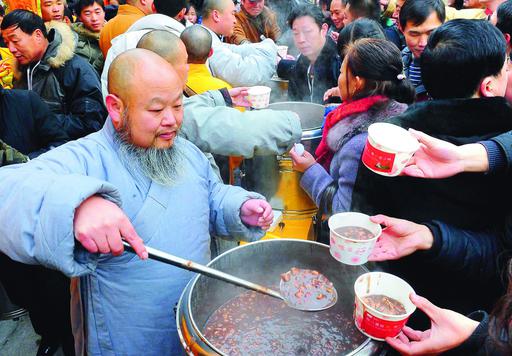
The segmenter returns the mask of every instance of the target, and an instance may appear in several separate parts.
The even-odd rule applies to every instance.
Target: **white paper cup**
[[[389,123],[374,123],[368,127],[368,136],[362,156],[362,163],[369,169],[378,174],[386,176],[395,176],[399,175],[415,152],[419,149],[420,145],[416,138],[403,128]]]
[[[247,99],[250,103],[252,107],[256,109],[260,109],[268,107],[270,99],[271,88],[266,86],[256,86],[248,88],[248,92]]]
[[[368,215],[352,212],[333,214],[329,219],[328,224],[330,231],[330,253],[335,259],[345,264],[352,265],[360,265],[368,262],[368,257],[372,251],[378,238],[382,231],[381,226],[371,221]],[[365,228],[374,234],[374,238],[367,240],[359,240],[346,237],[335,232],[335,229],[345,226],[355,226]]]
[[[376,340],[384,341],[386,337],[396,337],[404,327],[411,314],[416,310],[416,306],[410,301],[409,295],[414,292],[413,288],[406,282],[400,278],[391,274],[380,272],[372,272],[361,275],[356,281],[354,286],[355,294],[355,305],[354,318],[356,326],[362,333]],[[362,299],[369,295],[384,295],[400,302],[405,306],[406,314],[396,315],[384,314],[364,303]]]
[[[281,58],[285,58],[287,56],[288,52],[288,46],[283,45],[279,45],[278,47],[277,45],[277,51],[279,55]]]

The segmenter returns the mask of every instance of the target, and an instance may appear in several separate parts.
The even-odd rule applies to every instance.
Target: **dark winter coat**
[[[311,84],[311,89],[308,80],[308,69],[311,63],[307,57],[300,55],[297,60],[291,68],[286,68],[287,63],[289,65],[291,61],[281,61],[278,66],[277,71],[278,75],[285,79],[289,79],[288,92],[289,99],[293,101],[303,101],[324,104],[323,96],[326,90],[337,86],[341,65],[339,56],[336,50],[336,43],[327,39],[325,44],[319,56],[313,66]]]
[[[35,63],[31,63],[28,67],[22,68],[22,77],[14,82],[14,88],[34,90],[47,103],[51,110],[61,122],[67,135],[72,139],[76,139],[98,130],[102,127],[107,115],[103,102],[99,77],[90,64],[82,58],[74,54],[75,46],[75,39],[72,30],[64,23],[50,22],[49,27],[49,45],[41,61]]]
[[[63,129],[59,120],[49,110],[48,106],[41,100],[37,94],[31,91],[15,90],[8,90],[0,89],[0,139],[20,152],[33,158],[46,151],[54,147],[61,145],[69,140]]]
[[[104,59],[103,55],[99,46],[99,40],[100,32],[93,32],[87,29],[82,23],[78,22],[73,24],[72,28],[78,36],[78,41],[76,46],[75,53],[88,61],[93,67],[97,73],[101,75],[103,69],[104,63]]]
[[[371,172],[360,163],[358,174],[353,192],[351,210],[372,214],[380,213],[421,223],[426,221],[439,220],[462,229],[479,230],[502,225],[512,198],[510,181],[509,177],[466,173],[444,179],[428,180],[409,177],[384,177]],[[503,98],[483,98],[479,99],[462,99],[427,101],[412,106],[403,114],[390,121],[406,128],[412,127],[433,136],[459,145],[489,139],[512,129],[512,109]],[[495,275],[482,278],[462,275],[465,266],[470,265],[471,255],[466,254],[459,268],[445,268],[436,263],[421,259],[421,252],[400,260],[383,264],[385,268],[409,281],[418,293],[429,298],[436,304],[465,314],[478,309],[490,309],[503,291],[503,284]]]

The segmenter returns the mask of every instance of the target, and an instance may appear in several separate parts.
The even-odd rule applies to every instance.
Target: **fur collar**
[[[71,29],[66,23],[54,21],[52,21],[45,24],[49,33],[49,45],[45,54],[43,61],[47,62],[52,68],[56,68],[61,67],[74,56],[76,45],[75,35]]]
[[[94,32],[86,28],[84,24],[80,22],[79,22],[72,24],[72,29],[80,36],[93,40],[99,40],[100,36],[100,32]]]
[[[327,144],[332,151],[336,152],[347,142],[352,138],[361,133],[366,132],[369,125],[376,122],[383,122],[388,121],[393,117],[401,114],[407,109],[407,105],[390,99],[384,106],[376,104],[371,109],[366,112],[349,116],[337,123],[329,132],[327,139]]]

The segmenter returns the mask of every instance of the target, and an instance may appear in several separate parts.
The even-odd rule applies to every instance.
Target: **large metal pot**
[[[334,284],[338,291],[339,299],[334,308],[352,321],[354,297],[354,283],[357,277],[367,271],[365,267],[343,265],[333,259],[330,255],[328,246],[311,241],[283,239],[261,241],[238,247],[224,253],[210,262],[209,266],[264,285],[272,285],[279,281],[280,274],[288,270],[292,267],[315,269],[326,275]],[[223,355],[203,334],[204,326],[212,313],[232,298],[244,292],[246,290],[205,276],[197,276],[189,284],[183,293],[177,307],[176,320],[181,341],[188,355]],[[382,344],[371,340],[362,334],[358,334],[358,341],[348,355],[374,355],[380,353]],[[354,327],[352,323],[343,327]],[[250,350],[246,350],[249,355]]]

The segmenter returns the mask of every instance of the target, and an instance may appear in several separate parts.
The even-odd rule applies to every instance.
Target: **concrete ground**
[[[35,356],[37,352],[40,337],[34,332],[28,315],[25,315],[13,320],[4,320],[0,321],[0,356]],[[58,350],[55,356],[63,356],[62,350]]]

